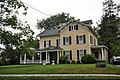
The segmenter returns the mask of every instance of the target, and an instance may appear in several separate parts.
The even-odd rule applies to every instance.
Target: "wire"
[[[36,9],[33,7],[25,3],[24,4],[37,11],[47,16],[52,16],[50,15],[49,15],[43,12],[38,10],[39,9]]]

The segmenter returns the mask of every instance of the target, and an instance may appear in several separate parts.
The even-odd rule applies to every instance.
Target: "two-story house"
[[[40,38],[39,45],[39,49],[36,49],[36,55],[32,57],[32,61],[29,60],[29,62],[34,63],[42,63],[44,60],[47,63],[52,63],[53,59],[55,62],[55,63],[59,64],[59,59],[62,55],[66,55],[68,56],[68,60],[73,60],[78,61],[78,60],[80,61],[82,56],[86,55],[87,54],[94,54],[96,58],[96,59],[101,60],[106,60],[107,62],[108,56],[107,47],[103,45],[98,45],[98,41],[96,32],[95,32],[91,26],[92,22],[92,20],[82,21],[81,23],[79,20],[75,20],[73,19],[63,25],[58,29],[55,29],[45,30],[36,37],[38,37]],[[26,55],[24,55],[23,59],[25,60],[22,62],[22,56],[21,59],[21,63],[28,63],[27,62]],[[35,57],[36,56],[38,57]]]

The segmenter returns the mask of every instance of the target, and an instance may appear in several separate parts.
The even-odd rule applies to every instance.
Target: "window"
[[[68,51],[64,51],[64,56],[65,54],[68,58],[68,60],[72,60],[72,51],[70,50],[66,50]]]
[[[77,36],[79,35],[76,36],[77,44],[85,43],[85,35]]]
[[[69,31],[74,30],[78,30],[78,25],[71,25],[73,26],[69,26]]]
[[[71,44],[71,36],[67,37],[63,37],[63,45],[66,45]]]
[[[77,50],[77,59],[80,60],[81,60],[82,56],[86,55],[86,50]]]
[[[60,47],[60,39],[57,39],[56,42],[56,46],[59,47]]]
[[[51,40],[47,40],[45,41],[44,42],[44,47],[46,47],[46,48],[51,46]]]
[[[93,38],[94,37],[90,36],[90,44],[93,44]]]
[[[94,39],[94,45],[96,45],[96,39]]]

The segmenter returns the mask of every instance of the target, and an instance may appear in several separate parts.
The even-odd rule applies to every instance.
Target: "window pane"
[[[49,47],[49,40],[47,40],[46,43],[46,47]]]
[[[67,59],[70,60],[70,51],[65,51],[65,55],[69,58]]]
[[[83,43],[83,36],[78,36],[78,39],[79,43]]]
[[[65,37],[65,44],[69,44],[69,37]]]

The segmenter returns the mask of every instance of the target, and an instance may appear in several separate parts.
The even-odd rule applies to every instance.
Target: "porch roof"
[[[34,51],[39,52],[46,52],[55,51],[59,51],[63,50],[59,47],[53,46],[52,46],[45,48],[41,49],[37,49]]]
[[[97,49],[104,48],[108,49],[108,47],[104,45],[94,45],[96,46],[91,46],[92,49]]]

